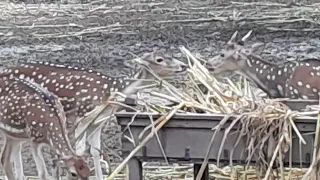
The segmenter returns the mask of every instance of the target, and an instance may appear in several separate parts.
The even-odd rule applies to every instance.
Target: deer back
[[[86,113],[91,111],[98,105],[105,101],[109,97],[111,92],[116,91],[120,91],[125,88],[128,82],[125,82],[123,78],[119,78],[110,76],[102,75],[101,73],[93,71],[93,70],[75,67],[65,66],[57,64],[37,62],[32,62],[30,63],[26,63],[3,70],[6,73],[10,73],[22,79],[28,78],[32,81],[38,83],[46,89],[58,96],[66,112],[75,112],[75,116],[82,116]],[[69,127],[74,123],[72,123],[67,125]]]
[[[319,100],[320,82],[320,60],[314,59],[305,59],[307,60],[303,60],[296,63],[297,64],[294,68],[294,71],[289,79],[288,78],[287,85],[287,96],[291,98],[313,99]]]

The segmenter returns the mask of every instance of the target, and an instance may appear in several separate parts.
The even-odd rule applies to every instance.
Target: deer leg
[[[12,149],[13,151],[14,146],[17,142],[17,141],[11,138],[7,137],[5,137],[5,144],[3,146],[3,150],[1,156],[1,164],[3,165],[4,171],[6,175],[8,180],[15,180],[16,178],[14,177],[13,168],[10,159],[12,158],[10,158],[12,154]]]
[[[86,147],[86,139],[87,135],[86,137],[87,132],[84,132],[83,137],[78,140],[75,144],[76,148],[75,148],[77,156],[78,155],[83,155],[85,151]],[[75,131],[75,135],[77,135],[74,137],[78,137],[79,135],[82,131],[80,128],[80,131],[78,127]]]
[[[105,154],[101,148],[100,146],[100,149],[94,148],[99,151],[101,157],[99,162],[104,164],[106,169],[106,173],[109,175],[111,172],[110,162],[107,156],[107,154]],[[88,138],[89,139],[91,139],[87,141],[93,140],[93,138],[90,138],[94,135],[101,137],[101,134],[102,128],[105,127],[105,119],[104,122],[101,123],[91,134]],[[107,118],[103,118],[106,119],[110,119],[110,117],[105,117]],[[100,134],[100,135],[95,134],[98,133]]]
[[[54,180],[60,180],[60,170],[61,170],[57,163],[57,160],[55,160],[59,157],[52,155],[53,159],[54,159],[53,161],[53,165],[51,171],[52,176]]]
[[[17,144],[13,147],[12,153],[13,151],[14,156],[11,157],[14,164],[15,170],[15,172],[17,180],[24,180],[25,178],[24,172],[23,169],[23,163],[22,156],[21,147],[23,143],[22,142]]]
[[[95,171],[95,178],[98,180],[103,180],[103,175],[100,162],[101,155],[99,150],[101,149],[101,143],[100,145],[101,139],[101,127],[94,132],[88,139],[88,143],[90,144],[90,154],[92,155],[94,163]],[[108,170],[108,167],[107,168]]]
[[[46,177],[50,177],[47,170],[43,155],[41,151],[41,148],[36,144],[31,142],[31,150],[33,157],[35,161],[36,167],[38,172],[38,176],[40,180],[44,180],[48,178]]]

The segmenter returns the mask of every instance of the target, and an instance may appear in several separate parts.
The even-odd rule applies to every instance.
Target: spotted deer
[[[6,68],[3,72],[12,74],[22,79],[28,78],[44,87],[44,88],[58,96],[62,104],[67,115],[67,126],[69,130],[72,129],[78,118],[84,117],[86,113],[90,113],[99,105],[105,102],[109,97],[111,92],[121,92],[127,95],[134,94],[138,91],[137,87],[143,85],[150,83],[150,81],[146,82],[142,79],[154,79],[153,75],[148,71],[146,67],[159,76],[162,77],[170,76],[185,70],[186,65],[174,58],[166,57],[167,55],[159,52],[146,54],[142,58],[138,58],[130,62],[139,62],[130,64],[138,64],[140,68],[132,68],[127,77],[116,77],[108,75],[89,69],[67,66],[46,62],[33,62],[20,64],[14,67]],[[100,130],[97,130],[87,141],[90,146],[90,152],[93,157],[95,169],[95,175],[97,179],[102,180],[103,178],[100,163],[100,155],[99,150],[101,149],[100,140]],[[113,113],[113,108],[108,108],[97,119],[109,116]],[[84,144],[85,138],[84,136],[78,144]],[[47,174],[47,170],[42,168],[41,174]],[[16,168],[17,171],[21,171],[22,166]],[[14,161],[20,161],[18,157]],[[42,166],[44,166],[44,161],[42,161]],[[137,80],[132,80],[132,78],[139,79]],[[23,172],[19,172],[19,174],[23,174]]]
[[[226,51],[215,57],[210,61],[208,61],[207,68],[214,74],[218,74],[224,72],[236,72],[244,76],[252,81],[270,97],[273,98],[282,98],[305,99],[319,99],[320,85],[320,61],[315,59],[309,59],[298,61],[292,61],[281,64],[273,63],[265,60],[254,54],[260,51],[263,46],[263,43],[255,43],[248,49],[243,48],[244,44],[253,31],[250,31],[240,40],[236,42],[237,30],[228,42]]]
[[[19,147],[21,142],[30,142],[32,149],[32,153],[36,162],[40,161],[41,157],[41,149],[46,146],[53,150],[55,154],[59,155],[63,163],[74,178],[85,180],[89,177],[90,173],[89,168],[87,164],[82,157],[76,155],[74,150],[70,145],[66,130],[66,117],[61,104],[57,96],[46,90],[38,84],[25,79],[21,79],[16,77],[11,74],[2,74],[0,78],[0,97],[1,101],[0,108],[0,130],[5,140],[1,156],[1,163],[4,169],[6,175],[9,180],[22,180],[20,176],[16,177],[14,176],[12,166],[10,160]],[[45,177],[39,177],[42,180],[47,178]]]

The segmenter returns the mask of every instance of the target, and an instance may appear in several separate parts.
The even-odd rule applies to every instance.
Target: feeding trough
[[[177,162],[190,163],[194,163],[194,178],[202,163],[209,145],[213,132],[212,127],[217,126],[224,116],[220,115],[190,114],[175,114],[158,132],[159,139],[165,154],[170,163]],[[136,147],[124,136],[133,137],[136,145],[145,138],[143,136],[150,134],[150,129],[144,133],[140,140],[138,136],[145,128],[151,124],[150,117],[155,120],[161,116],[158,114],[142,114],[136,115],[130,111],[116,114],[117,120],[123,131],[127,128],[122,137],[122,143],[123,157],[125,158]],[[293,132],[292,147],[292,167],[307,167],[311,164],[313,150],[314,134],[316,127],[316,118],[311,117],[302,119],[297,118],[295,121],[296,126],[306,142],[306,145],[299,143],[299,139]],[[159,142],[154,135],[134,156],[128,163],[130,180],[137,180],[142,179],[142,162],[153,161],[155,160],[164,161],[164,156],[159,145]],[[231,133],[227,138],[223,146],[220,158],[220,166],[226,165],[230,163],[230,154],[234,146],[237,137]],[[212,163],[216,164],[218,159],[218,153],[224,133],[225,128],[231,124],[227,121],[217,134],[212,146],[209,156],[209,164]],[[234,150],[232,159],[233,165],[240,164],[246,164],[247,154],[244,152],[245,146],[244,142],[240,142]],[[289,166],[289,150],[285,157],[284,165]],[[207,166],[202,179],[209,179]],[[128,132],[128,125],[132,136]],[[251,162],[255,162],[254,156]],[[131,120],[136,116],[134,121]],[[232,131],[236,131],[235,127]],[[306,135],[302,134],[309,133]]]

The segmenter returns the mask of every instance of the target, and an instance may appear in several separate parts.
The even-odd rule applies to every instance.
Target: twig
[[[275,150],[275,153],[273,155],[267,171],[265,176],[263,180],[268,180],[271,169],[276,158],[277,154],[278,153],[282,142],[284,138],[284,136],[281,136],[281,137],[277,146]]]

